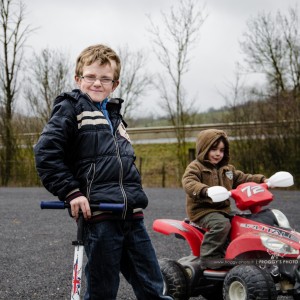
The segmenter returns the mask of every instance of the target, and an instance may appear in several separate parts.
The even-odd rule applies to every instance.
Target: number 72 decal
[[[241,189],[241,192],[246,192],[247,196],[250,197],[253,195],[260,193],[265,191],[263,187],[259,185],[255,185],[257,186],[247,186]]]

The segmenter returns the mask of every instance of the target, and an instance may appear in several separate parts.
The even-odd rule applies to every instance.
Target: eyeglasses
[[[98,78],[94,76],[90,76],[88,75],[86,76],[79,76],[80,78],[85,80],[85,82],[89,83],[93,83],[97,81],[95,80],[99,80],[101,84],[106,85],[111,84],[115,82],[116,81],[108,78]]]

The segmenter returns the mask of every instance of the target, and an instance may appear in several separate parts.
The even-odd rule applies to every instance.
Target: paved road
[[[0,299],[11,300],[24,299],[33,300],[46,300],[69,299],[74,247],[70,243],[76,237],[76,226],[73,220],[67,216],[67,211],[40,210],[39,205],[41,200],[57,200],[42,188],[0,188]],[[159,258],[166,257],[176,259],[191,253],[185,241],[161,235],[152,231],[152,221],[157,218],[164,218],[185,219],[185,206],[184,194],[181,189],[145,189],[151,201],[146,211],[145,222],[157,252]],[[298,219],[300,208],[299,203],[300,191],[281,191],[275,190],[275,200],[270,206],[279,208],[287,214],[294,229],[300,231]],[[118,296],[118,300],[128,300],[135,299],[130,286],[122,278]]]

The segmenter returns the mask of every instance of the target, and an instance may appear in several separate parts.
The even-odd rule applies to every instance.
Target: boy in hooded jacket
[[[133,288],[137,299],[144,300],[160,299],[171,300],[169,296],[163,296],[163,280],[154,249],[143,222],[143,210],[147,207],[148,199],[142,188],[140,175],[134,163],[135,157],[133,148],[126,130],[126,125],[120,113],[123,99],[109,97],[118,85],[121,65],[118,55],[109,47],[100,44],[88,47],[81,52],[77,59],[75,73],[75,79],[78,89],[59,95],[55,100],[51,116],[42,133],[34,149],[37,171],[46,189],[63,201],[70,203],[72,216],[77,220],[80,209],[85,219],[84,243],[87,260],[85,271],[87,287],[84,299],[103,300],[108,300],[116,299],[119,285],[119,273],[121,272]],[[125,204],[122,213],[117,213],[98,211],[91,212],[89,204],[108,203]]]
[[[246,182],[253,182],[260,183],[268,181],[263,174],[246,174],[241,171],[235,169],[235,167],[229,163],[230,156],[229,151],[229,143],[227,135],[224,131],[216,129],[208,129],[200,132],[196,141],[196,159],[189,164],[186,169],[182,179],[183,187],[186,193],[186,211],[190,220],[201,227],[210,229],[205,233],[200,252],[201,264],[202,268],[217,268],[222,266],[218,262],[225,254],[225,244],[231,228],[229,216],[231,211],[230,206],[230,199],[215,204],[207,194],[207,188],[214,186],[222,186],[229,190],[236,188],[239,185]]]

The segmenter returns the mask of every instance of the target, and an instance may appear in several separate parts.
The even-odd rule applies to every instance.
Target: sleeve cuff
[[[203,188],[200,192],[200,196],[203,197],[205,197],[206,199],[207,195],[207,188]]]
[[[68,194],[65,200],[68,204],[69,203],[74,199],[81,196],[85,196],[79,191],[77,190]]]

